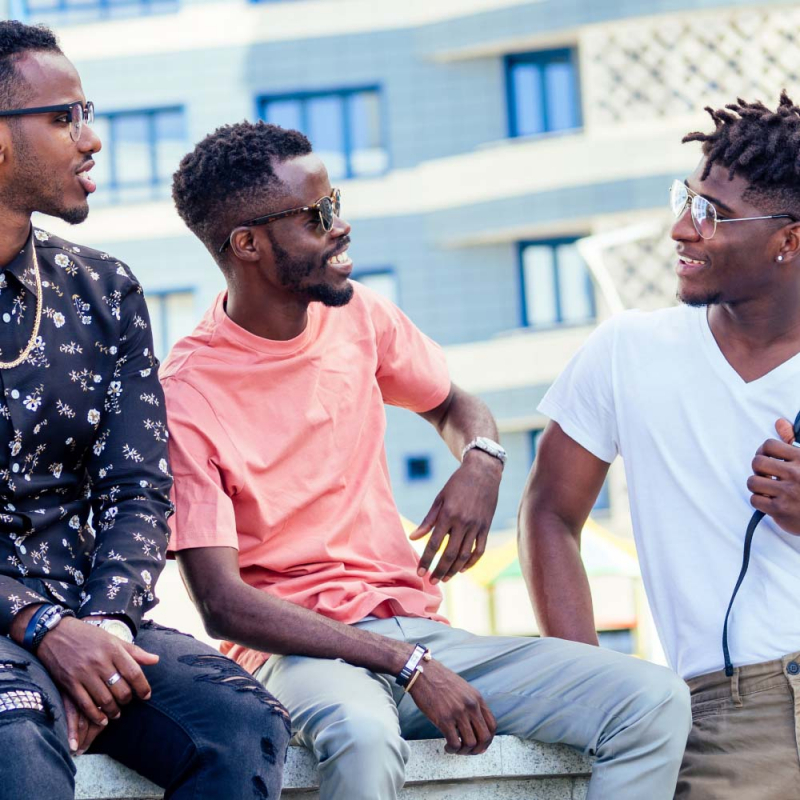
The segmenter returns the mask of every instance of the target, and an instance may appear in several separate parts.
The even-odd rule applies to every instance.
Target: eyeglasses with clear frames
[[[61,112],[65,112],[67,118],[65,122],[69,124],[70,137],[75,142],[79,141],[84,124],[91,125],[94,121],[94,104],[89,100],[85,104],[81,101],[76,101],[72,103],[20,109],[0,110],[0,117],[25,116]]]
[[[719,218],[716,208],[710,201],[693,191],[681,181],[674,180],[670,189],[670,202],[671,208],[676,218],[681,217],[688,203],[690,207],[692,221],[696,231],[704,239],[711,239],[715,234],[717,224],[733,222],[788,218],[796,221],[796,216],[787,213],[746,218]]]

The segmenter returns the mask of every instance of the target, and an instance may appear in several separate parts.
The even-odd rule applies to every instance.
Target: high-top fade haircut
[[[767,213],[790,213],[800,220],[800,110],[783,90],[778,107],[774,112],[759,101],[749,102],[742,99],[721,109],[705,108],[715,123],[714,133],[693,132],[682,138],[684,142],[700,141],[706,161],[701,180],[705,180],[715,164],[727,169],[730,181],[738,174],[750,184],[743,196],[745,200],[761,207]]]
[[[0,109],[9,110],[18,107],[27,97],[30,88],[17,72],[16,64],[27,52],[40,51],[63,54],[52,31],[44,26],[29,26],[15,20],[0,21]]]
[[[252,123],[246,121],[218,128],[204,139],[182,159],[173,177],[172,195],[179,214],[189,228],[204,244],[220,266],[226,268],[227,256],[217,254],[218,249],[235,227],[246,220],[275,210],[273,206],[282,193],[283,185],[274,170],[275,166],[289,159],[308,154],[312,151],[311,143],[302,133],[262,122]]]

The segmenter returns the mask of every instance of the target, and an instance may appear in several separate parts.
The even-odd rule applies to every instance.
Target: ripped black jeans
[[[105,753],[165,788],[165,797],[177,800],[221,800],[225,798],[278,800],[290,727],[287,712],[260,684],[236,664],[209,647],[188,636],[145,621],[135,642],[146,650],[161,656],[157,665],[143,667],[153,692],[150,701],[135,700],[123,708],[122,716],[96,738],[90,753]],[[60,694],[39,661],[9,639],[0,636],[0,800],[74,800],[74,765],[68,750],[66,725]]]

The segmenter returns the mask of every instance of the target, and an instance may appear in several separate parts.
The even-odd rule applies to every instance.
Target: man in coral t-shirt
[[[496,732],[570,744],[597,755],[589,798],[671,798],[690,721],[684,683],[665,669],[585,645],[551,639],[480,637],[450,627],[437,612],[441,597],[436,584],[473,565],[482,555],[496,502],[505,453],[495,441],[498,432],[486,405],[450,384],[443,353],[392,304],[350,281],[349,225],[340,218],[339,196],[303,134],[264,124],[242,123],[218,129],[183,159],[172,189],[179,213],[222,268],[228,285],[193,334],[177,344],[162,369],[170,426],[176,509],[172,544],[188,586],[210,633],[228,640],[224,650],[253,673],[290,710],[297,740],[314,751],[320,762],[321,798],[392,799],[403,784],[408,738],[445,737],[450,753],[483,753]],[[385,403],[412,409],[433,424],[460,462],[413,537],[431,536],[420,560],[407,542],[392,495],[384,449]]]

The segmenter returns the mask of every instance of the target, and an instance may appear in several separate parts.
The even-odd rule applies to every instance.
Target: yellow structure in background
[[[651,660],[664,661],[652,627],[652,621],[644,593],[635,549],[633,541],[616,536],[593,519],[589,519],[582,532],[581,551],[592,593],[596,628],[609,645]],[[518,556],[515,530],[491,533],[490,544],[480,562],[470,570],[443,586],[445,597],[445,612],[453,624],[481,634],[500,635],[538,635],[539,631],[524,582]],[[414,524],[404,519],[404,525],[408,534],[415,529]]]

